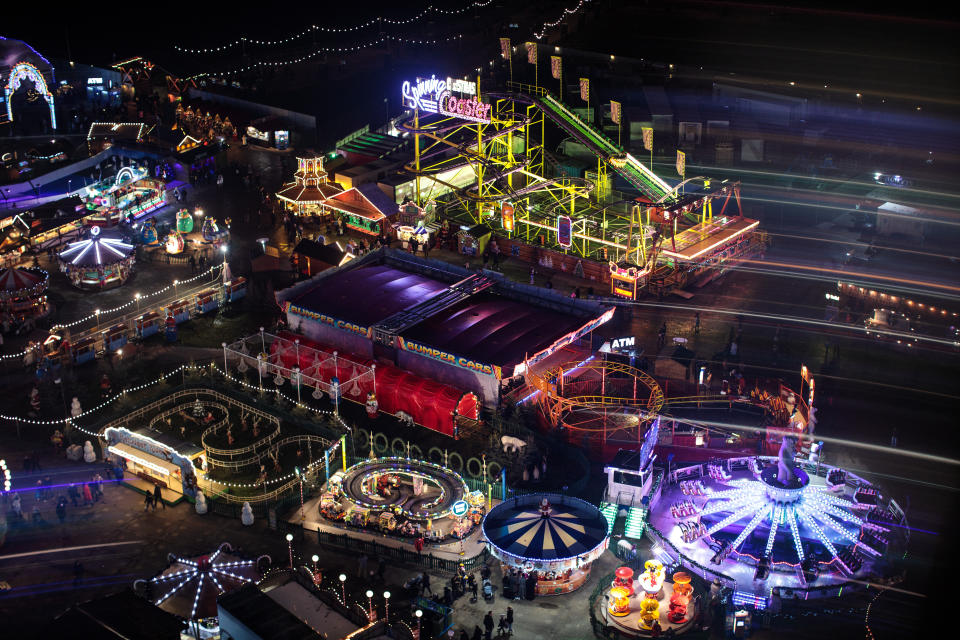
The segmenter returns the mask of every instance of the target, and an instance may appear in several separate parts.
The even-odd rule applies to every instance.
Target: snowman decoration
[[[83,451],[83,458],[86,463],[94,463],[96,460],[96,455],[93,447],[91,441],[87,440],[84,444]]]
[[[247,500],[243,504],[241,512],[241,523],[245,526],[252,526],[254,522],[254,515],[250,504]]]
[[[203,515],[207,513],[208,507],[205,496],[202,491],[203,490],[198,489],[196,493],[196,498],[195,507],[197,514]]]
[[[75,419],[79,417],[83,412],[81,405],[77,397],[73,397],[71,402],[70,413],[71,417]]]

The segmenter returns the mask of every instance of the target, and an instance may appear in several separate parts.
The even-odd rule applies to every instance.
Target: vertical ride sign
[[[562,215],[557,218],[557,240],[559,245],[564,248],[569,248],[572,243],[572,219],[568,216]]]

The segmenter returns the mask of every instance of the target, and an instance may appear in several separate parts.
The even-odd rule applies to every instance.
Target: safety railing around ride
[[[332,443],[327,439],[318,436],[307,434],[300,434],[273,441],[257,454],[237,460],[225,460],[217,458],[208,458],[208,463],[212,469],[223,469],[236,470],[256,464],[264,458],[269,457],[276,449],[293,444],[317,444],[324,448],[328,448]],[[257,442],[257,446],[263,446],[263,440]],[[308,459],[305,465],[314,462]],[[216,480],[208,478],[212,482],[216,483]]]

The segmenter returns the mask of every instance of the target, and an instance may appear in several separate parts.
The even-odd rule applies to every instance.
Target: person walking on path
[[[84,483],[82,491],[83,494],[84,506],[93,506],[93,498],[89,483]]]
[[[80,497],[80,492],[76,485],[71,484],[68,490],[68,494],[74,507],[79,506],[78,502]]]
[[[488,611],[483,620],[484,629],[485,633],[484,636],[485,640],[492,640],[492,633],[494,629],[495,625],[492,613],[492,611]]]
[[[148,511],[153,505],[153,494],[147,490],[144,501],[144,512]]]
[[[12,501],[12,508],[14,515],[17,520],[22,519],[22,506],[21,499],[19,494],[15,494]]]
[[[506,614],[506,619],[508,627],[508,633],[513,634],[514,611],[511,606],[508,606]]]
[[[701,322],[700,313],[696,311],[694,321],[694,335],[699,337],[701,326]]]
[[[385,583],[385,578],[384,576],[386,568],[386,562],[385,558],[381,557],[378,562],[378,566],[376,575],[378,580],[382,583]]]
[[[421,555],[424,547],[424,539],[422,535],[418,535],[415,541],[415,548],[418,555]]]
[[[153,492],[154,502],[154,510],[157,503],[158,504],[162,505],[164,510],[167,509],[162,497],[161,487],[158,485],[156,485]]]
[[[421,585],[421,596],[429,590],[430,594],[433,595],[431,586],[429,573],[423,572],[422,576]]]
[[[664,348],[667,331],[667,326],[664,321],[658,332],[658,350]]]
[[[56,506],[56,513],[59,520],[61,524],[64,524],[66,515],[66,508],[67,500],[65,496],[60,496],[60,497]]]

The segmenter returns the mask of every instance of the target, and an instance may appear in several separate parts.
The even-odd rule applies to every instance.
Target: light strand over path
[[[474,8],[484,8],[491,4],[492,0],[481,1],[477,0],[460,9],[445,9],[431,5],[418,13],[406,19],[391,19],[380,16],[351,26],[341,27],[330,27],[311,25],[301,32],[286,37],[273,40],[259,40],[243,36],[229,43],[217,47],[197,48],[191,48],[174,45],[174,49],[179,52],[189,54],[207,54],[227,51],[245,44],[260,46],[275,46],[288,44],[317,32],[330,33],[344,33],[362,30],[377,25],[391,25],[400,26],[412,23],[422,18],[431,12],[446,15],[458,15],[466,12]]]

